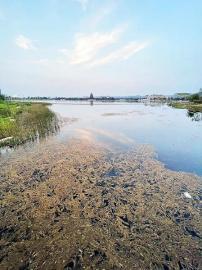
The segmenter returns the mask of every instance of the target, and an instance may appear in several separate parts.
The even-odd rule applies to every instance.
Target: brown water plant
[[[103,146],[87,141],[72,140],[68,143],[56,143],[53,139],[48,142],[37,145],[34,149],[26,151],[19,149],[9,157],[1,159],[0,188],[1,207],[0,212],[0,269],[7,269],[170,269],[200,269],[200,232],[201,228],[200,209],[200,178],[194,175],[175,172],[165,169],[161,163],[154,159],[153,150],[148,146],[141,146],[126,152],[114,152]],[[190,194],[191,199],[185,196],[186,192]]]

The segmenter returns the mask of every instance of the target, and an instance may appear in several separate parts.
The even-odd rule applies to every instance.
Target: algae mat
[[[0,197],[1,201],[0,218],[0,269],[166,269],[200,269],[200,198],[200,188],[201,178],[190,174],[178,173],[165,169],[163,165],[154,158],[153,150],[148,146],[140,146],[125,152],[111,150],[105,146],[79,140],[73,140],[66,144],[51,141],[39,145],[30,150],[26,151],[19,149],[7,158],[2,158],[0,166]]]

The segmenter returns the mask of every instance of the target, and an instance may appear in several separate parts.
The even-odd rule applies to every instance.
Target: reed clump
[[[0,146],[12,146],[23,143],[28,140],[35,140],[36,138],[40,138],[46,136],[46,135],[54,132],[57,128],[57,120],[55,114],[48,108],[47,104],[41,103],[33,103],[11,102],[4,102],[6,101],[0,103]]]

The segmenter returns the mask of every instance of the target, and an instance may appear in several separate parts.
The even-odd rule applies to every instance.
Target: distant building
[[[92,94],[91,92],[90,97],[91,100],[94,99],[93,92]]]

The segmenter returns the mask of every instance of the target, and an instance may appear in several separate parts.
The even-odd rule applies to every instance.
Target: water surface
[[[95,104],[83,103],[54,103],[51,107],[53,111],[64,117],[78,118],[78,120],[67,127],[62,129],[59,136],[64,139],[68,136],[81,136],[85,139],[95,136],[99,140],[112,143],[124,147],[129,147],[133,144],[150,144],[154,146],[155,151],[158,155],[158,159],[164,163],[166,167],[174,170],[195,173],[202,176],[202,126],[201,115],[191,115],[185,110],[175,109],[162,104],[154,105],[134,103],[99,103]]]

